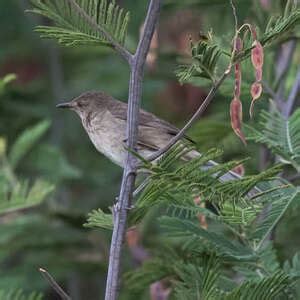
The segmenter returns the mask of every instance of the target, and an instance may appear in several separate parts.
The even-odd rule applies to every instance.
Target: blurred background
[[[55,108],[56,103],[68,100],[88,90],[102,90],[123,101],[127,100],[129,72],[127,65],[113,52],[107,49],[95,47],[63,48],[54,41],[43,40],[33,30],[37,24],[49,24],[47,19],[23,12],[31,6],[27,0],[1,0],[0,5],[0,78],[13,73],[17,77],[0,90],[0,167],[1,201],[6,197],[11,186],[18,186],[19,190],[14,193],[24,195],[30,191],[43,203],[34,208],[30,208],[0,216],[0,290],[21,288],[27,291],[40,291],[46,294],[45,299],[59,299],[39,273],[37,268],[42,267],[49,271],[74,299],[101,299],[104,292],[110,237],[110,231],[94,230],[83,227],[89,213],[92,209],[101,208],[106,211],[112,206],[118,193],[122,171],[96,151],[85,133],[77,116],[70,111],[60,111]],[[233,31],[233,18],[229,2],[220,0],[189,0],[185,1],[165,0],[158,30],[151,46],[151,52],[148,56],[142,103],[143,108],[152,112],[178,126],[182,126],[198,107],[208,91],[208,83],[200,80],[187,84],[179,85],[175,75],[176,68],[189,57],[190,39],[198,40],[201,33],[206,33],[212,29],[215,36],[219,37],[219,43],[230,47]],[[243,168],[248,175],[266,167],[259,146],[249,145],[246,149],[230,129],[229,107],[232,96],[233,79],[229,79],[222,88],[221,92],[202,118],[189,133],[203,151],[213,146],[224,150],[223,160],[252,157]],[[274,236],[279,256],[283,259],[292,257],[300,244],[297,211],[285,216]],[[269,14],[281,10],[284,1],[253,0],[239,0],[236,6],[240,22],[250,20],[263,27]],[[148,1],[120,0],[119,4],[131,12],[128,48],[133,51],[137,43]],[[249,88],[253,75],[245,63],[244,98],[246,112],[250,103]],[[143,245],[150,249],[156,236],[151,235],[151,227],[148,223],[141,229]],[[266,60],[272,67],[266,71],[266,77],[272,78],[273,65],[279,48],[273,47],[268,53]],[[130,252],[126,253],[124,269],[132,269],[135,265]],[[292,84],[295,72],[292,65],[287,78],[287,86]],[[267,96],[257,104],[259,109],[267,106]],[[124,286],[123,299],[132,299]],[[22,153],[16,153],[17,144]]]

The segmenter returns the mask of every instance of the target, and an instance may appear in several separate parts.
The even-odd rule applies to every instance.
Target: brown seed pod
[[[242,126],[242,105],[241,101],[237,98],[234,98],[231,103],[230,106],[231,125],[235,133],[242,141],[246,146],[246,140],[241,128]]]
[[[255,40],[252,45],[254,47],[251,51],[251,60],[253,65],[255,69],[259,69],[262,68],[264,60],[264,55],[263,48],[261,44],[258,40]]]

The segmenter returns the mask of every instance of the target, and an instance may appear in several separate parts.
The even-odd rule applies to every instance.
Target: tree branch
[[[43,268],[39,268],[39,270],[44,278],[47,280],[52,287],[63,300],[71,300],[71,297],[67,295],[64,291],[51,275],[44,269]]]
[[[89,16],[85,11],[85,10],[80,7],[75,0],[67,0],[69,3],[77,12],[80,15],[86,20],[88,24],[105,37],[112,45],[115,50],[130,64],[131,64],[133,56],[132,55],[128,50],[114,39],[109,32],[108,32],[101,26],[96,23],[94,19]]]
[[[109,265],[106,288],[105,300],[116,300],[118,292],[118,281],[120,269],[120,261],[122,246],[126,229],[127,214],[131,201],[136,176],[137,160],[135,156],[129,151],[126,156],[121,187],[117,204],[114,208],[114,226],[110,250]],[[149,50],[150,44],[159,15],[161,3],[161,0],[151,0],[149,5],[144,27],[144,30],[139,42],[135,55],[129,61],[131,69],[129,88],[129,92],[127,118],[127,147],[135,150],[137,141],[140,103],[142,88],[142,82],[146,57]]]
[[[162,155],[166,152],[174,145],[184,136],[186,132],[206,109],[207,107],[213,99],[216,93],[223,82],[230,73],[230,69],[227,69],[222,75],[213,87],[212,87],[207,96],[198,109],[194,114],[192,117],[178,133],[169,141],[167,145],[162,148],[149,157],[148,158],[149,161],[152,161],[156,159]]]

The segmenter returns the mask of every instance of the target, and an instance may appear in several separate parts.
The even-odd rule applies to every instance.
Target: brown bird
[[[124,143],[126,139],[127,104],[117,100],[103,92],[86,92],[69,102],[58,104],[57,107],[62,108],[68,108],[75,111],[81,119],[83,126],[88,134],[90,139],[98,151],[103,154],[116,164],[123,167],[126,153],[126,149]],[[178,133],[178,128],[152,114],[141,109],[139,119],[139,125],[137,147],[138,153],[145,158],[149,157],[158,150],[164,147],[174,135]],[[222,182],[241,177],[233,172],[229,172],[221,177]],[[201,155],[196,151],[192,151],[187,155],[189,159]],[[217,165],[212,160],[207,167]],[[190,137],[184,136],[184,139],[191,141]]]
[[[79,116],[85,129],[96,149],[118,165],[124,168],[124,162],[126,151],[124,147],[124,142],[126,139],[127,104],[118,100],[103,92],[87,92],[74,99],[70,102],[58,104],[57,107],[62,108],[68,108],[75,111]],[[165,146],[172,137],[177,134],[179,130],[176,127],[152,114],[141,109],[139,119],[139,131],[137,145],[137,152],[145,158],[161,148]],[[187,136],[186,139],[190,140]]]

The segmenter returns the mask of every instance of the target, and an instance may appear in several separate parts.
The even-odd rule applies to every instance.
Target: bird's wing
[[[171,136],[175,136],[179,131],[179,129],[168,122],[163,120],[159,118],[153,114],[140,109],[139,122],[139,127],[144,129],[153,129],[161,131],[163,133],[169,134],[171,139]],[[112,115],[123,120],[127,120],[127,103],[116,100],[117,101],[110,101],[107,108]],[[143,137],[139,135],[139,142],[152,147],[153,149],[158,150],[157,145],[149,145],[149,139],[147,139],[147,144]],[[195,142],[192,139],[185,135],[184,138],[193,143]]]

